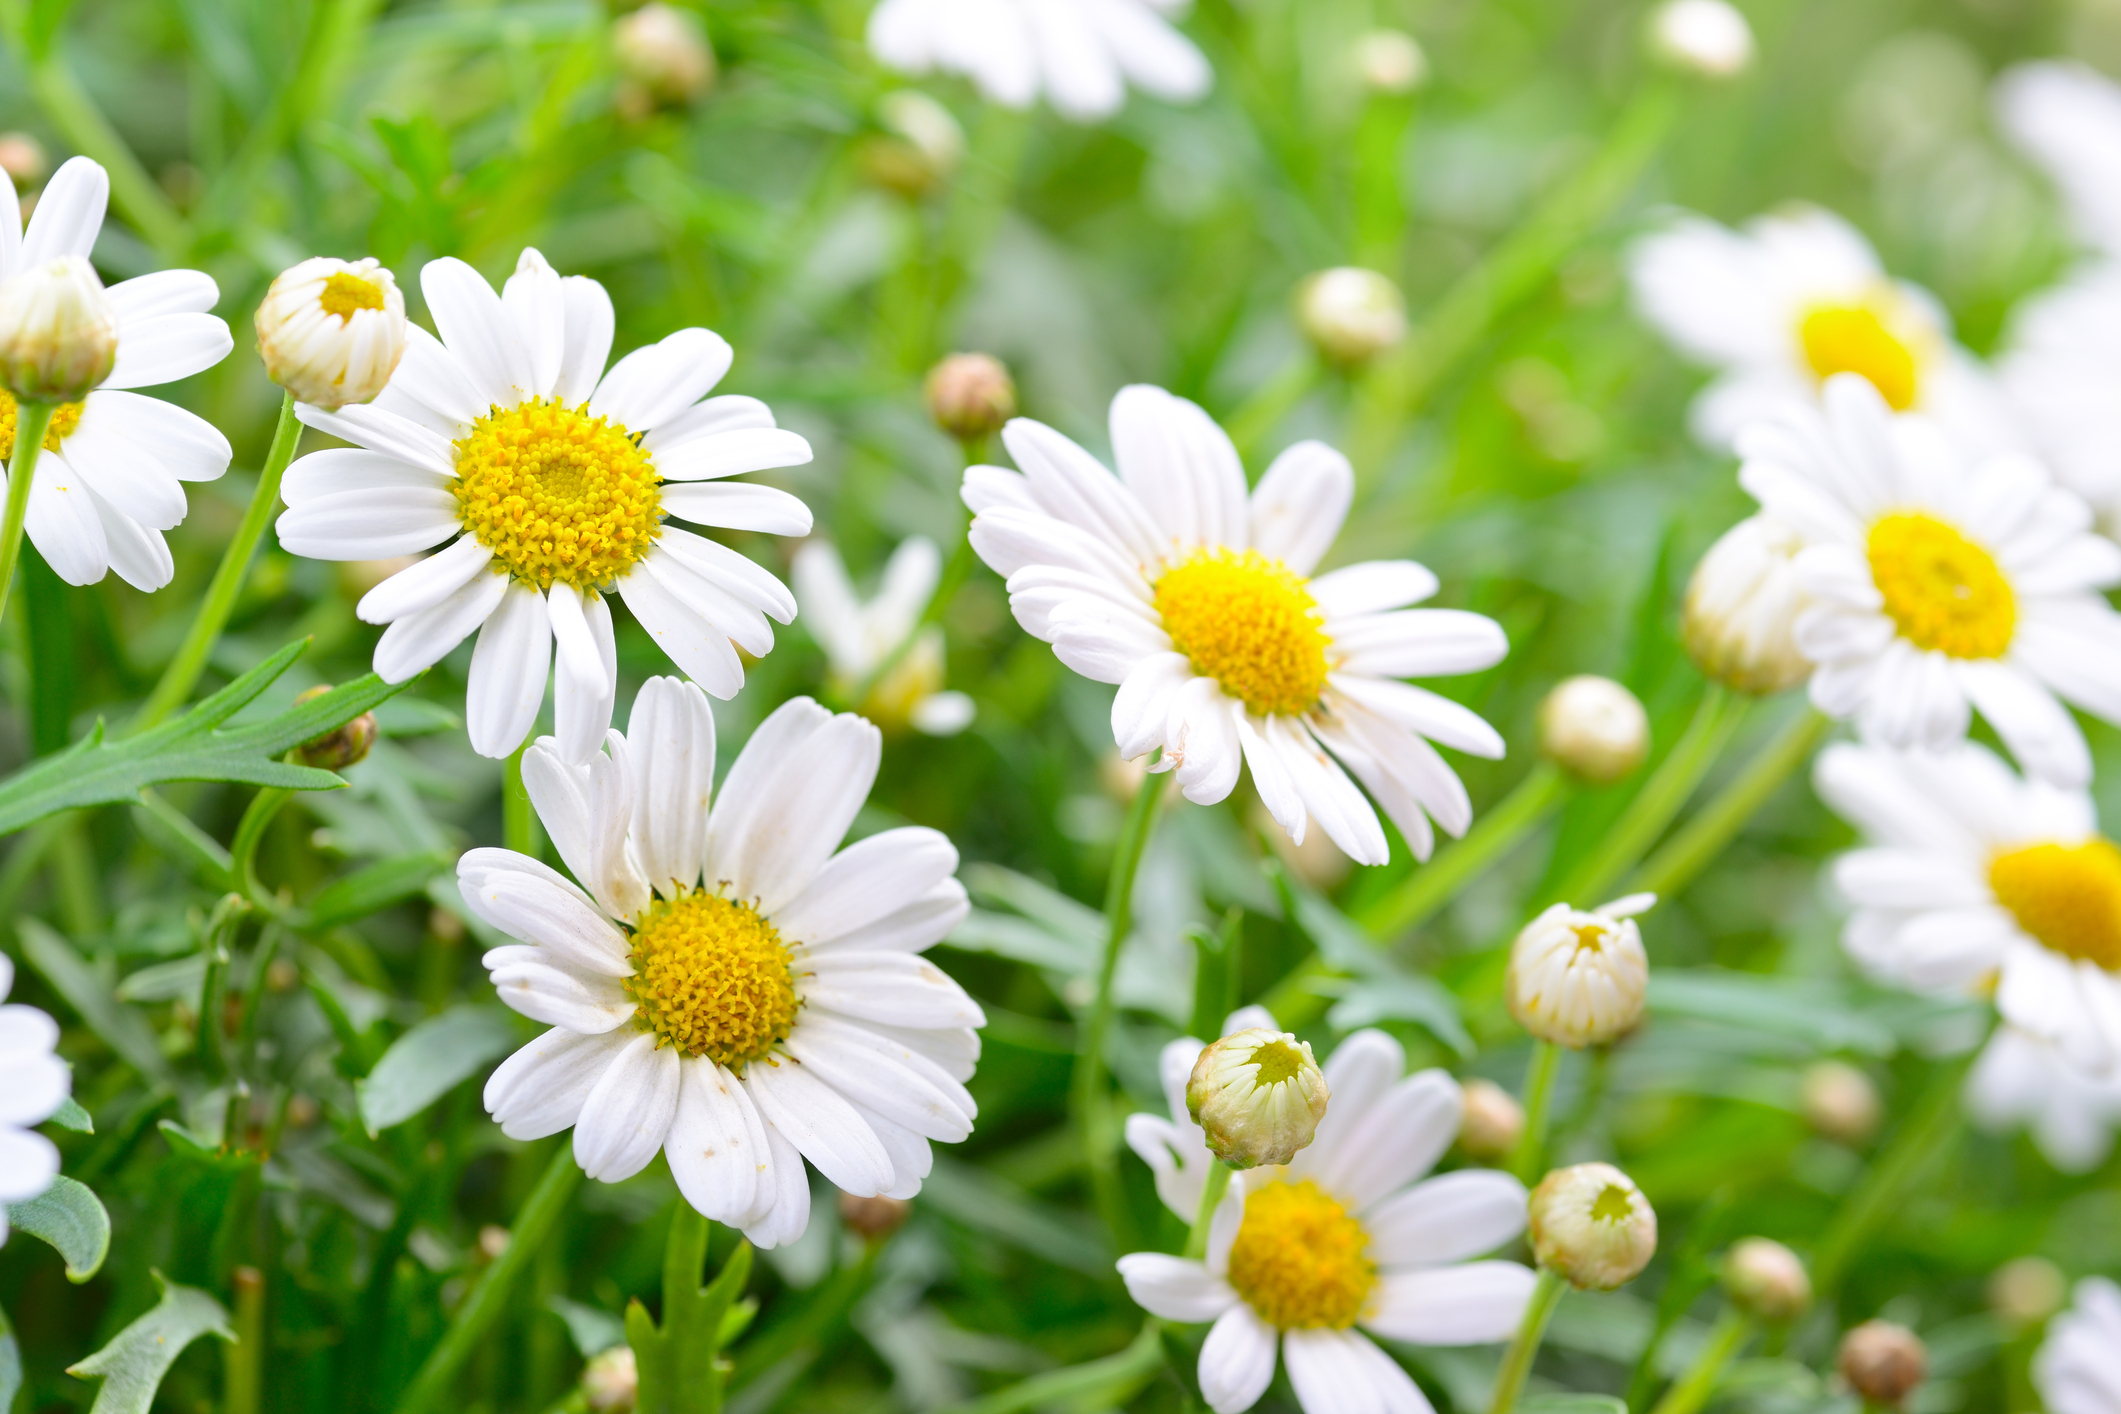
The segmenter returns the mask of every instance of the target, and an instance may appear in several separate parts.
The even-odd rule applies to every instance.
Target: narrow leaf
[[[75,1132],[90,1134],[95,1133],[93,1121],[88,1111],[69,1096],[46,1121]],[[0,1402],[0,1410],[5,1408],[4,1402]]]
[[[107,1346],[67,1370],[78,1377],[103,1379],[90,1414],[148,1414],[160,1382],[173,1362],[194,1340],[210,1334],[232,1343],[236,1340],[227,1311],[207,1292],[171,1284],[157,1270],[153,1275],[162,1288],[162,1298],[154,1308],[119,1332]]]
[[[492,1005],[464,1004],[420,1023],[393,1043],[358,1087],[360,1117],[371,1136],[416,1116],[459,1084],[520,1043],[521,1038],[507,1011]]]
[[[451,861],[445,856],[430,852],[422,852],[379,861],[337,880],[322,890],[310,904],[309,925],[313,928],[326,928],[372,914],[425,891],[429,880],[450,867]]]
[[[6,1206],[10,1224],[49,1243],[65,1261],[67,1279],[79,1285],[95,1276],[108,1253],[111,1231],[109,1216],[101,1202],[88,1187],[65,1175],[58,1175],[49,1190],[35,1198]]]
[[[146,1080],[166,1089],[173,1085],[173,1075],[147,1022],[137,1013],[119,1004],[103,982],[68,941],[40,920],[25,916],[16,921],[27,959],[81,1017],[91,1030]]]
[[[19,1345],[4,1310],[0,1310],[0,1411],[10,1410],[25,1380]]]

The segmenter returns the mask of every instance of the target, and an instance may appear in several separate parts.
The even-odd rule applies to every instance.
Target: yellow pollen
[[[43,451],[58,452],[64,439],[76,429],[82,415],[84,403],[62,403],[54,409],[42,441]],[[17,401],[10,393],[0,388],[0,461],[12,456],[16,426]]]
[[[1989,865],[1989,882],[1998,901],[2014,916],[2022,929],[2050,950],[2069,958],[2089,961],[2108,971],[2121,971],[2121,849],[2102,837],[2076,845],[2045,843],[1996,856]]]
[[[748,904],[695,890],[671,900],[657,897],[632,937],[630,958],[636,973],[622,984],[636,1005],[636,1025],[688,1056],[705,1057],[740,1072],[747,1063],[762,1058],[791,1032],[799,1003],[795,995],[791,951],[771,923]]]
[[[1360,1223],[1312,1182],[1270,1184],[1247,1195],[1242,1223],[1229,1255],[1228,1280],[1261,1319],[1278,1328],[1349,1328],[1357,1320],[1376,1280],[1376,1267],[1365,1255],[1368,1237]]]
[[[1154,604],[1176,650],[1186,656],[1199,674],[1211,677],[1255,714],[1301,715],[1316,705],[1325,686],[1328,668],[1323,618],[1303,579],[1281,562],[1252,550],[1234,551],[1219,547],[1200,550],[1169,568],[1154,583]]]
[[[1576,925],[1572,930],[1576,934],[1578,952],[1602,952],[1603,944],[1609,930],[1601,924]]]
[[[462,523],[511,575],[547,591],[556,580],[584,590],[607,584],[622,574],[650,550],[660,530],[659,479],[649,458],[623,426],[553,401],[532,401],[505,410],[495,407],[455,443],[457,480],[453,487]]]
[[[329,276],[318,301],[325,313],[341,317],[342,323],[350,320],[354,313],[361,310],[379,310],[385,307],[384,293],[376,282],[341,270]]]
[[[1867,306],[1817,307],[1805,315],[1800,327],[1800,337],[1807,362],[1821,383],[1836,373],[1851,372],[1868,379],[1892,409],[1904,412],[1914,405],[1919,387],[1916,354],[1888,329],[1875,310]]]
[[[1947,524],[1921,513],[1898,513],[1885,516],[1871,527],[1867,544],[1868,560],[1886,612],[1904,637],[1922,649],[1940,651],[1957,659],[1999,658],[2012,644],[2016,615],[2014,590],[1990,553]]]

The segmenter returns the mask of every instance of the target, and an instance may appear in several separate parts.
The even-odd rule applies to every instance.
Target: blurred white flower
[[[886,564],[876,596],[865,603],[858,596],[836,549],[824,539],[809,539],[797,552],[791,570],[803,624],[827,654],[833,687],[843,695],[856,691],[914,632],[940,580],[941,557],[933,541],[915,535],[900,544]],[[973,719],[976,704],[964,693],[944,690],[944,640],[941,626],[928,625],[890,671],[874,684],[858,709],[888,725],[908,725],[928,735],[947,736],[963,730]]]
[[[1379,272],[1358,267],[1334,267],[1306,277],[1298,290],[1298,316],[1304,333],[1327,359],[1339,365],[1356,368],[1404,341],[1408,328],[1403,297],[1396,283]]]
[[[1524,927],[1513,944],[1506,974],[1506,999],[1512,1015],[1535,1037],[1574,1049],[1611,1043],[1631,1033],[1641,1023],[1650,970],[1635,917],[1655,905],[1655,894],[1635,894],[1584,912],[1563,902],[1551,906]]]
[[[2049,1414],[2112,1414],[2121,1407],[2121,1286],[2104,1277],[2091,1277],[2077,1283],[2073,1307],[2053,1321],[2033,1364],[2034,1383]]]
[[[2013,313],[1997,377],[2029,434],[2053,464],[2060,479],[2090,502],[2108,530],[2121,529],[2121,398],[2114,391],[2121,386],[2121,261],[2089,264],[2060,285],[2030,297]]]
[[[2055,181],[2079,235],[2089,246],[2121,258],[2121,86],[2080,61],[2042,61],[2020,65],[2003,75],[1995,87],[1995,104],[2002,129]]]
[[[0,1005],[0,1243],[4,1243],[8,1232],[6,1204],[25,1202],[47,1191],[60,1169],[60,1154],[50,1140],[29,1128],[49,1118],[71,1093],[71,1072],[54,1053],[60,1030],[51,1017],[39,1009],[20,1003]],[[0,1002],[10,993],[14,974],[13,960],[0,953]]]
[[[258,347],[269,377],[303,402],[330,411],[349,404],[368,403],[384,389],[404,354],[409,335],[402,296],[391,272],[372,257],[356,263],[315,256],[288,269],[274,280],[255,316]]]
[[[1804,538],[1771,517],[1760,513],[1740,521],[1715,542],[1696,567],[1685,596],[1680,635],[1687,652],[1704,674],[1744,692],[1767,696],[1795,686],[1810,677],[1812,665],[1797,648],[1794,630],[1799,613],[1806,607],[1802,576],[1794,562]]]
[[[2121,1126],[2121,1073],[2100,1077],[2070,1062],[2057,1043],[2006,1023],[1995,1030],[1968,1078],[1964,1098],[1968,1112],[1982,1127],[1999,1132],[2026,1127],[2039,1150],[2057,1170],[2069,1173],[2088,1173],[2102,1164],[2111,1151],[2116,1128]]]
[[[1563,680],[1543,698],[1538,715],[1540,752],[1582,780],[1600,784],[1616,782],[1634,771],[1644,761],[1651,744],[1648,716],[1639,699],[1621,683],[1596,675],[1579,675]]]
[[[1429,62],[1426,54],[1414,36],[1400,29],[1381,28],[1366,32],[1356,42],[1353,53],[1356,71],[1367,88],[1382,94],[1405,94],[1420,88],[1429,77]]]
[[[1658,55],[1672,66],[1710,78],[1729,78],[1750,68],[1756,50],[1752,29],[1742,13],[1726,0],[1669,0],[1654,13],[1651,23],[1652,45]]]

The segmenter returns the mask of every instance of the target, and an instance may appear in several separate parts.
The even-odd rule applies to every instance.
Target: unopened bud
[[[365,759],[378,737],[377,722],[372,712],[364,712],[334,730],[302,743],[294,752],[301,764],[329,771],[341,771]],[[296,705],[318,698],[331,691],[331,687],[319,685],[297,695]]]
[[[619,1344],[591,1357],[584,1368],[580,1382],[583,1397],[593,1414],[625,1414],[635,1408],[638,1397],[639,1380],[636,1355],[629,1345]]]
[[[1619,682],[1593,675],[1581,675],[1561,681],[1543,700],[1538,715],[1540,751],[1576,777],[1594,784],[1608,784],[1626,777],[1641,765],[1651,745],[1648,716],[1640,700]]]
[[[1511,1094],[1492,1081],[1475,1077],[1463,1083],[1464,1108],[1459,1143],[1464,1152],[1476,1161],[1489,1164],[1500,1163],[1514,1151],[1523,1134],[1526,1119],[1522,1106]]]
[[[1922,1341],[1909,1328],[1881,1320],[1872,1320],[1850,1330],[1843,1338],[1836,1363],[1843,1378],[1865,1401],[1891,1409],[1900,1407],[1927,1375],[1927,1351]]]
[[[1686,593],[1681,622],[1681,643],[1704,675],[1755,696],[1781,692],[1807,680],[1814,667],[1796,647],[1793,624],[1806,602],[1793,560],[1803,543],[1794,531],[1762,514],[1738,522],[1712,546],[1695,570]]]
[[[510,1230],[497,1224],[485,1224],[478,1230],[477,1245],[480,1253],[488,1261],[498,1260],[507,1250],[511,1240]]]
[[[1381,273],[1357,267],[1336,267],[1309,276],[1298,289],[1298,317],[1303,332],[1329,361],[1347,368],[1356,368],[1403,342],[1408,328],[1403,298],[1397,285]]]
[[[1412,92],[1426,81],[1429,71],[1427,56],[1413,35],[1397,29],[1377,29],[1362,35],[1354,46],[1355,67],[1366,87],[1376,93],[1397,95]]]
[[[1997,1269],[1988,1283],[1987,1294],[1991,1309],[2006,1328],[2017,1331],[2039,1326],[2063,1308],[2068,1296],[2066,1277],[2053,1262],[2039,1256],[2026,1256],[2014,1260]]]
[[[1721,1281],[1730,1300],[1739,1310],[1769,1324],[1785,1324],[1802,1315],[1812,1301],[1811,1283],[1802,1261],[1787,1246],[1767,1238],[1748,1237],[1733,1245],[1722,1264]]]
[[[1531,1193],[1528,1210],[1529,1237],[1537,1263],[1583,1290],[1613,1290],[1641,1273],[1656,1251],[1657,1221],[1650,1204],[1627,1175],[1609,1164],[1594,1162],[1551,1171]]]
[[[373,400],[385,388],[407,348],[408,326],[402,296],[390,271],[372,258],[355,263],[315,256],[284,271],[271,285],[255,316],[258,345],[268,376],[302,402],[328,411]]]
[[[1653,14],[1651,21],[1651,47],[1658,58],[1674,68],[1708,78],[1729,78],[1744,72],[1753,62],[1755,47],[1753,32],[1744,15],[1726,0],[1670,0]]]
[[[962,442],[976,442],[996,432],[1017,412],[1016,390],[1007,368],[997,359],[984,353],[952,353],[935,365],[926,378],[925,391],[930,416],[942,430]]]
[[[1327,1085],[1308,1045],[1290,1034],[1257,1027],[1236,1032],[1205,1047],[1192,1069],[1186,1092],[1188,1109],[1217,1158],[1236,1170],[1285,1164],[1312,1140],[1329,1103]]]
[[[111,373],[117,353],[117,313],[91,264],[80,256],[63,256],[24,271],[0,285],[0,384],[20,400],[56,404],[79,402]]]
[[[884,131],[863,145],[861,157],[864,173],[872,183],[912,199],[927,195],[945,185],[960,166],[967,145],[963,129],[948,109],[917,89],[898,89],[885,96],[878,105],[878,116]]]
[[[1853,1147],[1863,1144],[1874,1134],[1882,1118],[1882,1105],[1876,1089],[1866,1073],[1841,1061],[1822,1061],[1805,1070],[1801,1083],[1801,1100],[1806,1120],[1817,1133],[1836,1142]]]
[[[1561,903],[1548,908],[1522,930],[1512,947],[1505,980],[1507,1001],[1513,1016],[1535,1037],[1570,1048],[1607,1044],[1632,1032],[1640,1023],[1644,1009],[1649,972],[1646,954],[1634,916],[1654,905],[1655,895],[1630,895],[1587,912]]]
[[[612,39],[614,57],[623,75],[656,102],[671,105],[689,104],[706,93],[715,78],[714,54],[698,15],[671,5],[652,0],[615,22]]]
[[[844,1225],[866,1241],[874,1242],[888,1236],[902,1226],[912,1211],[910,1201],[881,1195],[864,1197],[842,1192],[839,1196],[839,1208]]]
[[[0,133],[0,169],[15,183],[21,186],[32,186],[42,181],[49,171],[48,158],[42,145],[32,134],[16,131]]]

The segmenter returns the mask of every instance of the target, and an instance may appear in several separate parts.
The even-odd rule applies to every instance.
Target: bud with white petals
[[[1397,285],[1381,273],[1356,267],[1337,267],[1311,275],[1299,287],[1298,316],[1303,332],[1329,361],[1352,370],[1404,341],[1408,326],[1403,298]]]
[[[1757,695],[1775,694],[1805,681],[1814,668],[1795,645],[1794,622],[1807,601],[1792,561],[1803,543],[1795,532],[1766,515],[1757,514],[1734,525],[1711,548],[1698,565],[1688,587],[1682,613],[1681,638],[1686,651],[1704,674],[1733,688]]]
[[[1355,45],[1354,56],[1356,69],[1366,87],[1375,93],[1397,95],[1412,92],[1425,84],[1429,71],[1427,56],[1413,35],[1397,29],[1377,29],[1362,35]]]
[[[1540,748],[1543,754],[1577,777],[1592,784],[1608,784],[1624,778],[1641,765],[1650,748],[1650,728],[1647,713],[1639,699],[1621,683],[1594,675],[1580,675],[1560,682],[1542,702],[1538,716]]]
[[[403,299],[391,272],[372,257],[355,263],[315,256],[288,269],[274,280],[256,314],[257,345],[269,376],[301,402],[329,411],[374,400],[387,384],[407,349],[408,326]]]
[[[580,1382],[582,1395],[592,1414],[625,1414],[635,1408],[638,1400],[639,1378],[635,1352],[628,1345],[620,1344],[591,1357],[583,1371]]]
[[[1525,1124],[1524,1109],[1515,1097],[1494,1082],[1479,1077],[1465,1081],[1463,1087],[1464,1109],[1459,1139],[1460,1146],[1468,1156],[1481,1163],[1494,1164],[1503,1161],[1515,1150],[1523,1135]]]
[[[1801,1101],[1805,1117],[1813,1129],[1825,1137],[1849,1146],[1861,1145],[1874,1134],[1882,1118],[1883,1108],[1874,1084],[1863,1071],[1840,1061],[1822,1061],[1806,1069],[1801,1081]]]
[[[81,256],[62,256],[22,272],[0,285],[0,385],[20,400],[56,404],[79,402],[108,376],[115,363],[118,339],[116,310],[92,266]]]
[[[1531,1193],[1528,1208],[1528,1235],[1537,1264],[1584,1290],[1613,1290],[1637,1276],[1655,1253],[1658,1221],[1650,1204],[1627,1174],[1608,1164],[1592,1162],[1550,1172]]]
[[[1734,1244],[1727,1254],[1720,1273],[1723,1286],[1732,1303],[1744,1313],[1769,1324],[1786,1324],[1804,1313],[1812,1299],[1811,1281],[1801,1260],[1784,1244],[1762,1237],[1748,1237]]]
[[[1565,904],[1554,904],[1525,927],[1513,945],[1506,976],[1506,995],[1512,1015],[1534,1036],[1557,1045],[1579,1048],[1610,1043],[1632,1032],[1642,1020],[1648,980],[1647,956],[1634,917],[1654,905],[1655,895],[1638,893],[1584,912]]]
[[[1224,1163],[1237,1170],[1285,1164],[1312,1141],[1328,1104],[1328,1089],[1309,1045],[1290,1034],[1256,1026],[1227,1035],[1204,1049],[1193,1067],[1186,1090],[1188,1111],[1204,1132],[1209,1149]]]
[[[1907,1327],[1881,1320],[1871,1320],[1847,1332],[1838,1351],[1837,1366],[1844,1379],[1867,1403],[1897,1410],[1927,1376],[1927,1350],[1922,1340]]]
[[[885,132],[868,140],[860,151],[863,171],[871,182],[912,199],[927,195],[946,184],[961,164],[967,144],[963,129],[948,109],[917,89],[896,89],[878,103],[878,117]]]
[[[656,104],[681,105],[695,101],[711,87],[715,76],[715,58],[699,16],[659,0],[652,0],[615,22],[612,37],[614,58],[627,80]]]
[[[1658,57],[1674,68],[1706,78],[1719,79],[1735,77],[1750,67],[1755,53],[1754,35],[1746,18],[1727,0],[1670,0],[1653,14],[1651,21],[1651,45]]]

